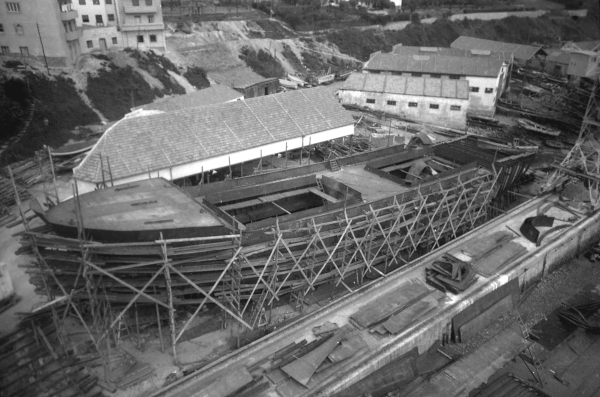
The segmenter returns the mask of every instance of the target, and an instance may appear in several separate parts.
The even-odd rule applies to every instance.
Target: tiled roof
[[[390,53],[384,54],[377,54],[370,59],[364,66],[363,70],[381,71],[414,72],[430,74],[448,74],[468,76],[493,77],[497,77],[504,62],[500,60],[481,58],[471,58],[436,55],[414,55],[406,56]]]
[[[479,50],[463,49],[444,47],[429,47],[409,46],[395,45],[391,52],[398,55],[435,55],[459,57],[476,57],[500,60],[507,62],[511,62],[513,57],[511,53],[507,52],[495,52],[487,50]]]
[[[149,110],[158,110],[166,112],[171,111],[210,105],[218,103],[223,103],[238,99],[243,99],[243,95],[239,92],[233,89],[223,85],[218,84],[188,94],[169,97],[160,99],[155,102],[133,108],[131,111],[140,109]]]
[[[462,80],[401,76],[364,73],[353,73],[346,80],[342,90],[347,90],[396,94],[463,99],[468,99],[468,80]]]
[[[301,90],[197,108],[187,109],[143,117],[131,117],[122,119],[106,132],[83,162],[74,170],[75,178],[96,183],[102,180],[100,155],[106,168],[108,157],[113,178],[118,179],[145,173],[240,151],[353,124],[352,116],[345,111],[327,89],[314,88],[307,90]]]
[[[539,53],[543,55],[546,52],[539,46],[525,45],[512,43],[508,43],[465,36],[461,36],[449,45],[453,48],[468,50],[486,50],[496,52],[508,52],[513,54],[516,59],[527,61]]]
[[[233,88],[243,89],[262,82],[274,80],[278,78],[265,78],[259,75],[246,66],[219,71],[213,71],[208,73],[208,77],[209,77],[218,83]]]

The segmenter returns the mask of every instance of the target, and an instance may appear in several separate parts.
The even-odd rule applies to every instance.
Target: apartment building
[[[70,0],[37,0],[33,2],[29,0],[4,1],[0,8],[0,51],[2,56],[20,57],[24,59],[33,59],[47,64],[51,67],[71,67],[81,52],[80,39],[82,35],[82,29],[77,26],[78,11],[74,9]]]
[[[75,0],[74,6],[79,12],[78,23],[83,29],[82,41],[83,52],[90,52],[98,49],[103,50],[111,48],[119,48],[130,47],[145,50],[153,49],[158,50],[165,50],[164,24],[162,17],[162,11],[160,0]]]

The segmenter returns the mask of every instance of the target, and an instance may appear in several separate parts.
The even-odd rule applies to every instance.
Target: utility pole
[[[39,25],[39,23],[36,23],[38,34],[40,41],[42,51],[45,63],[45,65],[47,70],[48,76],[50,76],[49,65],[48,67],[47,59],[45,53],[44,47],[41,35]]]

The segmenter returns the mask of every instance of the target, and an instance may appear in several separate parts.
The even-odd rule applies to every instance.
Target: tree
[[[419,13],[412,13],[411,16],[411,23],[414,24],[421,24],[421,19]]]

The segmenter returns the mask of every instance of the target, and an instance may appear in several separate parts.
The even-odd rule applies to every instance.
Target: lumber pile
[[[54,325],[50,315],[50,308],[31,314],[25,314],[19,328],[11,333],[0,337],[0,371],[2,375],[0,379],[0,387],[3,395],[41,395],[70,396],[74,395],[87,396],[100,396],[95,387],[98,379],[89,373],[82,362],[69,350],[64,349],[58,339]]]
[[[15,195],[13,186],[10,179],[0,176],[0,207],[5,206],[10,206],[15,204]],[[30,195],[26,189],[18,183],[16,185],[21,200],[29,199]],[[2,221],[1,217],[4,211],[0,210],[0,224]]]
[[[3,169],[3,174],[7,176],[10,175],[8,167],[10,167],[16,182],[24,187],[28,188],[43,180],[44,176],[52,174],[52,169],[50,159],[42,154],[42,155],[14,163],[8,166]]]

